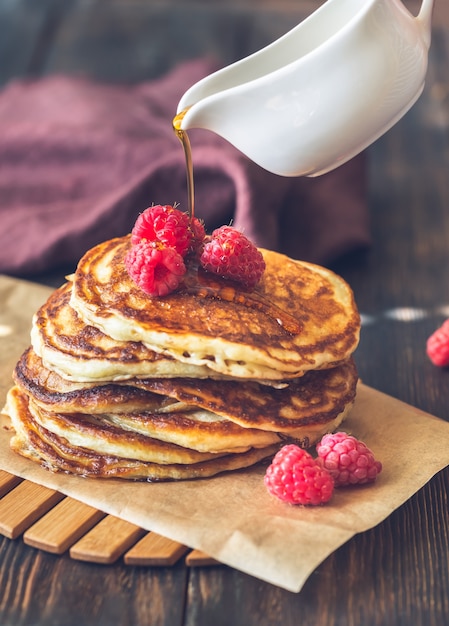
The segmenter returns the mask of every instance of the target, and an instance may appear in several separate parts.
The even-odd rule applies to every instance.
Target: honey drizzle
[[[273,319],[287,332],[291,334],[299,334],[302,330],[302,325],[293,316],[277,307],[260,296],[254,293],[240,293],[230,285],[221,288],[218,282],[210,286],[193,284],[186,280],[184,289],[186,294],[197,296],[204,298],[211,298],[220,299],[229,302],[234,302],[263,312]],[[186,163],[187,184],[189,216],[191,220],[194,218],[194,194],[193,165],[191,147],[187,132],[181,129],[181,123],[188,110],[188,107],[174,117],[172,124],[173,128],[183,147]]]
[[[181,129],[181,123],[188,109],[188,107],[174,117],[173,121],[173,128],[182,145],[184,152],[186,164],[187,183],[188,205],[188,211],[191,221],[194,217],[194,190],[193,167],[192,154],[190,142],[187,132]]]
[[[277,322],[288,334],[296,335],[302,332],[302,324],[295,318],[272,303],[261,295],[254,291],[245,292],[237,289],[230,283],[224,284],[209,278],[207,282],[199,285],[191,276],[187,276],[183,288],[184,293],[201,298],[206,298],[220,300],[234,303],[245,306],[247,308],[258,310]]]

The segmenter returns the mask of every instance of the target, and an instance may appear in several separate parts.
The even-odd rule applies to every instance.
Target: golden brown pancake
[[[121,380],[136,376],[191,376],[199,379],[210,374],[209,368],[183,363],[168,355],[163,355],[147,347],[142,343],[133,341],[127,342],[114,340],[93,326],[85,324],[69,305],[72,285],[68,282],[53,292],[33,317],[31,340],[35,352],[40,356],[47,367],[69,380],[80,382],[108,382]]]
[[[11,418],[15,433],[11,440],[11,448],[16,452],[38,463],[53,471],[62,471],[74,474],[104,478],[110,477],[141,480],[162,480],[210,477],[222,472],[248,467],[272,456],[278,448],[277,444],[265,448],[251,449],[246,453],[210,455],[198,455],[196,462],[186,464],[176,463],[157,463],[131,458],[96,452],[70,443],[66,438],[50,432],[36,421],[29,409],[27,397],[15,386],[8,393],[7,411]]]
[[[86,324],[90,324],[116,340],[142,342],[153,350],[187,364],[208,367],[212,371],[237,378],[282,380],[302,375],[304,371],[334,367],[347,360],[356,348],[359,339],[360,319],[351,290],[345,281],[327,269],[308,263],[293,260],[275,252],[261,250],[267,266],[262,279],[252,292],[191,265],[179,290],[164,297],[151,298],[134,284],[125,269],[124,258],[130,244],[130,237],[122,237],[105,242],[90,250],[80,261],[73,278],[71,305]]]
[[[235,423],[206,411],[196,410],[190,412],[154,415],[150,414],[113,414],[100,416],[103,422],[116,424],[119,428],[132,430],[165,441],[203,452],[243,452],[251,448],[258,448],[277,443],[295,443],[301,447],[308,448],[318,442],[324,434],[334,431],[341,424],[352,408],[351,403],[332,419],[322,422],[300,425],[288,431],[279,432],[249,428],[244,428]]]
[[[223,453],[237,453],[245,452],[251,448],[260,448],[292,439],[277,433],[249,428],[243,428],[231,421],[204,410],[197,409],[187,412],[181,412],[162,414],[137,413],[100,415],[101,419],[105,424],[113,424],[121,429],[139,433],[149,437],[202,452]]]
[[[184,403],[200,407],[227,418],[246,428],[256,428],[272,431],[289,433],[295,429],[321,423],[331,422],[348,407],[352,405],[355,398],[358,376],[354,361],[350,360],[332,369],[307,372],[303,377],[290,381],[285,388],[278,389],[263,385],[253,381],[216,381],[212,379],[196,382],[189,379],[165,379],[135,380],[134,384],[155,392],[163,393]]]
[[[41,360],[30,346],[22,355],[17,363],[13,372],[13,379],[20,388],[33,398],[36,403],[50,410],[65,412],[90,412],[94,413],[134,411],[172,412],[176,410],[185,410],[186,405],[178,401],[174,398],[164,397],[160,394],[145,390],[144,386],[140,387],[122,382],[83,383],[68,381],[55,372],[46,368]],[[127,382],[131,383],[133,379]]]
[[[334,422],[354,401],[358,377],[356,368],[352,359],[336,368],[309,372],[302,377],[291,381],[286,387],[279,389],[265,386],[253,381],[208,380],[194,381],[190,379],[129,379],[126,384],[107,384],[61,392],[50,389],[47,381],[58,378],[42,366],[32,349],[27,349],[17,364],[14,373],[15,383],[32,398],[34,403],[49,411],[68,413],[114,414],[133,413],[159,414],[202,409],[212,415],[220,416],[243,427],[283,433],[293,437],[307,436],[307,427],[314,425],[326,428],[326,424]]]

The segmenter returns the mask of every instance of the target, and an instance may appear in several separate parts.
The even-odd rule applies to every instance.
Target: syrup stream
[[[232,286],[220,287],[218,283],[209,286],[192,284],[186,281],[186,293],[205,298],[215,298],[224,300],[230,302],[235,302],[242,305],[262,311],[269,316],[277,321],[278,324],[291,334],[297,334],[301,332],[302,328],[300,323],[286,312],[281,310],[255,293],[249,294],[238,293]],[[182,121],[188,109],[186,108],[173,118],[173,128],[183,147],[186,163],[188,203],[189,214],[191,221],[194,217],[194,196],[193,163],[190,142],[186,131],[180,128]]]
[[[173,128],[182,145],[184,151],[186,163],[187,182],[188,204],[188,211],[191,221],[194,217],[194,188],[192,155],[190,143],[187,133],[181,129],[181,123],[188,109],[187,108],[173,118]]]

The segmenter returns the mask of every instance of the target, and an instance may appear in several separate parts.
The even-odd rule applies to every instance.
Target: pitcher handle
[[[431,35],[432,17],[434,5],[434,0],[423,0],[420,10],[416,19],[420,22],[423,32],[423,38],[425,43],[428,48],[430,47],[431,39]]]

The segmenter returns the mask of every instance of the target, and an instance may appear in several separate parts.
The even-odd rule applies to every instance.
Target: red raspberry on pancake
[[[130,276],[139,287],[148,294],[152,296],[164,296],[176,290],[186,272],[186,268],[182,257],[174,248],[161,245],[156,245],[143,239],[142,241],[130,247],[125,258],[125,266]]]
[[[135,245],[145,240],[151,242],[159,242],[165,246],[173,248],[183,257],[200,242],[204,239],[205,233],[201,222],[196,218],[190,219],[189,215],[170,205],[153,205],[141,213],[137,219],[131,234],[131,243]]]
[[[205,270],[216,274],[222,277],[236,281],[251,289],[258,283],[265,269],[265,262],[261,253],[255,245],[241,232],[231,226],[222,226],[214,231],[204,245],[200,260],[202,266]]]

